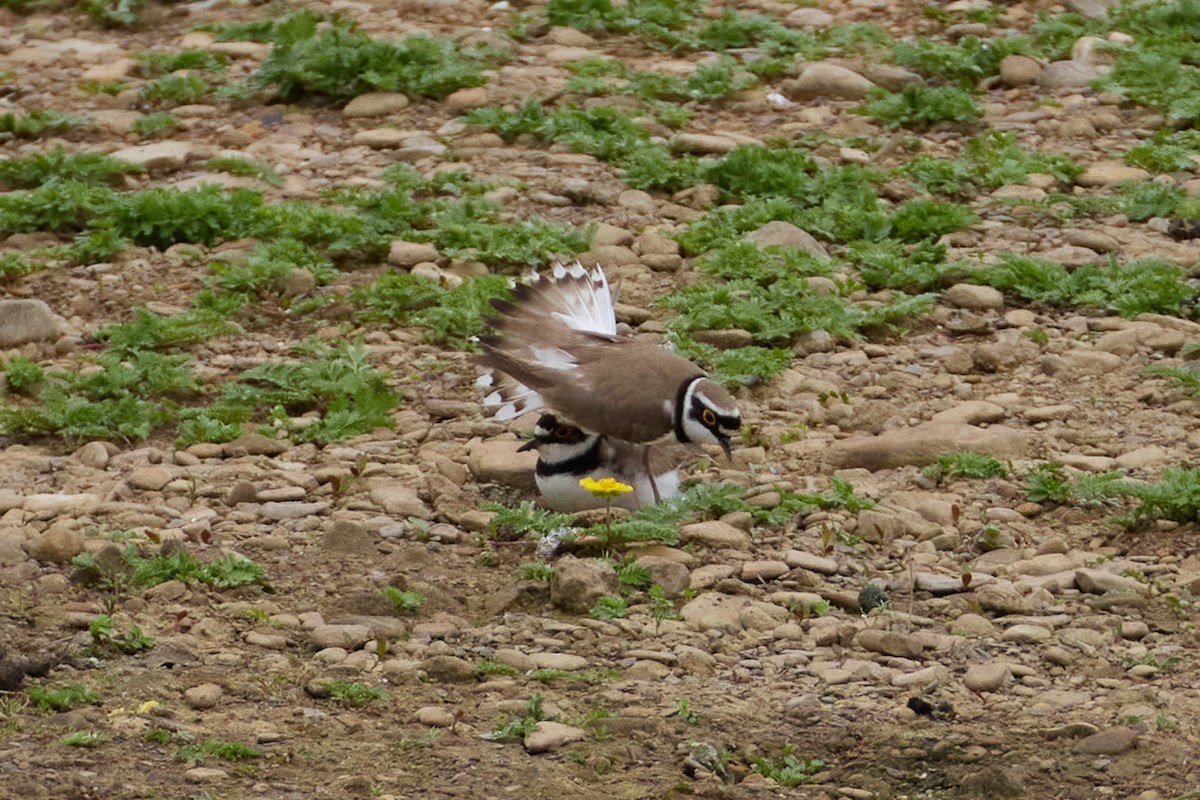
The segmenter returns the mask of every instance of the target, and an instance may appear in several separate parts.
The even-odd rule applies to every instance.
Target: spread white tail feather
[[[543,290],[543,297],[548,306],[546,310],[551,316],[574,330],[611,335],[616,335],[616,325],[615,310],[609,285],[602,269],[597,266],[590,273],[578,261],[569,267],[559,263],[554,266],[548,279],[533,272],[530,277],[530,283],[549,280],[551,285]]]
[[[476,386],[485,389],[494,389],[482,399],[484,407],[494,409],[493,416],[496,420],[505,421],[514,419],[524,414],[544,407],[544,401],[537,392],[507,375],[487,370],[476,381]]]

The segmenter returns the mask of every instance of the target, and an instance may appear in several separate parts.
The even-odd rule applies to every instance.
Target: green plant
[[[1032,467],[1026,477],[1026,496],[1028,500],[1038,503],[1051,503],[1055,504],[1067,502],[1072,497],[1070,481],[1065,472],[1065,468],[1061,463],[1052,461],[1037,463]]]
[[[239,382],[226,384],[208,408],[186,410],[180,436],[215,430],[247,421],[261,409],[270,409],[277,426],[286,427],[289,415],[318,409],[321,418],[293,433],[293,442],[327,442],[338,441],[376,428],[391,427],[394,423],[389,414],[399,400],[387,386],[386,376],[369,365],[367,350],[359,343],[342,343],[335,348],[318,341],[311,349],[312,360],[284,362],[280,361],[266,362],[243,373]]]
[[[36,709],[49,713],[58,713],[65,712],[83,705],[95,705],[101,702],[100,696],[90,689],[80,684],[71,684],[60,689],[54,690],[48,690],[42,687],[31,687],[26,690],[30,701]]]
[[[1200,397],[1200,368],[1184,365],[1179,366],[1155,366],[1148,368],[1147,372],[1164,378],[1175,387],[1184,390],[1193,397]]]
[[[1149,484],[1126,482],[1120,485],[1121,492],[1140,502],[1132,514],[1133,521],[1138,523],[1160,519],[1164,519],[1184,523],[1191,523],[1200,520],[1200,468],[1188,469],[1164,469],[1159,481]]]
[[[387,273],[373,284],[351,294],[351,301],[359,310],[358,315],[361,320],[427,328],[427,339],[433,342],[461,349],[473,348],[472,339],[484,331],[486,317],[491,311],[490,300],[510,297],[509,280],[502,276],[484,276],[472,279],[452,290],[444,289],[434,281],[409,274]]]
[[[910,246],[895,239],[887,239],[877,242],[857,242],[850,245],[848,257],[857,264],[859,275],[865,284],[874,289],[897,289],[908,292],[944,288],[961,276],[961,267],[946,261],[946,247],[927,240]]]
[[[895,42],[891,52],[892,60],[897,64],[914,68],[925,75],[966,86],[974,85],[981,79],[998,73],[1000,62],[1008,55],[1018,53],[1028,53],[1031,49],[1029,41],[1024,37],[1011,37],[984,39],[969,34],[958,40],[955,45],[947,45],[924,37],[913,40],[900,40]]]
[[[650,613],[655,622],[657,632],[663,621],[670,620],[677,620],[682,618],[672,601],[666,597],[663,587],[655,582],[647,590],[647,596],[650,602]]]
[[[824,768],[825,764],[822,759],[799,759],[794,755],[795,751],[793,745],[785,745],[777,758],[765,756],[752,756],[750,760],[755,771],[777,784],[787,787],[794,787],[812,780],[813,776]]]
[[[282,186],[283,180],[269,163],[236,156],[218,156],[209,159],[204,165],[207,170],[213,172],[222,172],[237,176],[254,178],[274,186]]]
[[[172,114],[165,112],[155,112],[140,117],[130,125],[130,130],[141,138],[151,138],[174,130],[179,126],[180,120]]]
[[[85,116],[74,114],[66,114],[52,110],[31,110],[20,116],[13,112],[0,113],[0,133],[7,133],[19,138],[33,139],[49,134],[60,134],[90,124]]]
[[[131,654],[152,648],[154,643],[153,638],[145,634],[139,626],[133,626],[128,632],[120,633],[113,617],[106,615],[98,615],[89,625],[89,632],[92,638],[92,643],[86,650],[92,655],[101,655],[112,653]]]
[[[535,692],[528,701],[524,716],[514,717],[503,723],[496,726],[491,732],[483,734],[483,738],[498,742],[513,742],[522,740],[536,729],[537,723],[545,719],[543,696],[540,692]]]
[[[78,0],[78,7],[95,21],[105,27],[116,28],[130,28],[139,22],[138,14],[143,4],[143,0]]]
[[[1010,471],[1008,467],[993,457],[971,451],[962,451],[939,457],[934,463],[925,467],[921,472],[927,477],[939,482],[956,478],[983,479],[1006,476]]]
[[[64,736],[61,741],[64,746],[71,747],[80,747],[89,748],[96,747],[103,743],[105,739],[102,735],[89,731],[76,731]]]
[[[245,302],[255,298],[261,300],[278,298],[282,288],[297,270],[306,270],[318,285],[327,283],[336,273],[330,261],[307,245],[294,239],[282,238],[274,241],[258,244],[249,253],[227,260],[213,261],[210,265],[213,275],[209,285],[224,292],[240,296]]]
[[[147,104],[177,106],[197,103],[211,91],[212,87],[207,81],[195,74],[183,75],[171,74],[145,83],[139,90],[138,94],[140,99]]]
[[[232,762],[238,762],[256,759],[261,756],[260,752],[256,749],[238,742],[207,739],[202,742],[184,745],[176,749],[173,755],[173,759],[196,765],[203,764],[210,758],[217,758]]]
[[[460,49],[449,38],[434,38],[422,35],[409,37],[399,42],[377,40],[357,31],[343,20],[335,20],[332,27],[319,33],[312,27],[298,26],[275,38],[271,54],[251,79],[254,87],[272,90],[280,99],[289,100],[305,95],[324,96],[335,102],[343,102],[368,91],[396,91],[438,99],[460,88],[482,85],[487,80],[483,73],[490,55],[481,48]]]
[[[152,312],[143,307],[134,307],[130,322],[110,324],[96,332],[97,338],[106,340],[116,352],[133,353],[146,350],[159,350],[241,332],[242,328],[228,318],[241,304],[240,300],[227,298],[209,305],[194,306],[174,315],[167,316]]]
[[[177,580],[184,583],[201,582],[219,589],[233,588],[246,585],[260,585],[269,590],[262,567],[248,558],[232,553],[228,553],[206,564],[202,564],[195,556],[183,549],[147,558],[140,557],[134,544],[128,544],[122,554],[123,567],[121,571],[130,586],[142,588],[150,587],[171,580]],[[105,575],[91,553],[82,553],[71,562],[85,579],[95,582],[115,579],[114,575]],[[102,629],[108,623],[101,622]]]
[[[1200,166],[1196,158],[1200,150],[1200,131],[1192,129],[1177,131],[1164,130],[1158,132],[1151,138],[1131,147],[1124,153],[1123,158],[1127,163],[1155,172],[1196,171]]]
[[[537,540],[555,530],[569,527],[573,520],[573,515],[553,512],[539,507],[531,501],[524,501],[517,506],[512,508],[497,503],[485,503],[481,508],[494,514],[490,524],[493,536],[504,534],[503,538],[513,538],[530,534]],[[550,568],[551,576],[554,570],[551,565],[543,565]]]
[[[607,621],[618,618],[625,618],[628,614],[628,600],[618,595],[605,595],[600,597],[589,611],[589,616],[595,619]]]
[[[508,676],[514,676],[519,674],[520,670],[510,665],[502,663],[489,659],[481,659],[475,663],[475,674],[481,677],[486,677],[495,675]]]
[[[3,370],[7,391],[17,393],[29,393],[43,381],[45,373],[41,365],[20,355],[11,357],[3,366]]]
[[[105,94],[111,96],[117,96],[127,88],[129,84],[122,80],[112,80],[101,83],[94,81],[84,81],[79,84],[79,88],[83,91],[93,94]]]
[[[52,180],[104,184],[119,175],[142,172],[141,166],[98,153],[69,154],[61,145],[45,153],[35,153],[24,157],[0,161],[0,183],[12,188],[34,188]]]
[[[519,568],[521,579],[528,581],[548,583],[554,575],[554,569],[552,565],[544,562],[530,562],[521,564]]]
[[[359,682],[351,682],[340,680],[329,680],[320,682],[321,689],[334,701],[344,706],[356,708],[364,706],[378,700],[383,700],[387,697],[386,693],[382,688]]]
[[[1030,300],[1065,306],[1084,305],[1107,309],[1129,318],[1148,312],[1169,314],[1178,312],[1181,306],[1196,296],[1197,289],[1183,280],[1183,273],[1177,265],[1163,261],[1137,261],[1122,265],[1114,262],[1104,265],[1084,265],[1070,272],[1060,265],[1033,257],[1003,254],[998,262],[970,275],[973,281],[987,284]]]
[[[637,564],[633,555],[629,554],[614,565],[622,595],[631,592],[650,588],[651,583],[651,575],[648,568]]]
[[[591,684],[601,683],[616,677],[619,673],[615,670],[572,671],[546,668],[533,671],[528,675],[529,679],[547,683],[558,681],[584,682]]]
[[[394,586],[387,586],[380,590],[381,594],[393,603],[398,613],[406,615],[413,615],[419,612],[426,596],[417,592],[403,591]]]
[[[184,70],[193,71],[218,72],[224,71],[228,67],[229,58],[223,54],[201,49],[192,49],[183,51],[173,52],[142,51],[135,54],[134,58],[143,65],[143,70],[152,75],[161,75]]]
[[[681,698],[675,703],[674,710],[674,715],[688,724],[693,725],[698,722],[698,715],[687,698]]]
[[[919,130],[925,130],[941,122],[973,123],[982,117],[983,111],[969,92],[953,87],[927,87],[917,84],[908,84],[899,92],[891,92],[878,88],[872,89],[867,101],[859,111],[894,128],[904,127]]]

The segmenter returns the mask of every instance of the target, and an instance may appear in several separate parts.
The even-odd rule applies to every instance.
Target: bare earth
[[[826,492],[837,474],[878,505],[868,512],[820,511],[776,529],[751,525],[747,514],[658,555],[686,565],[692,593],[675,600],[685,618],[656,625],[643,601],[611,623],[554,607],[548,586],[522,580],[518,565],[535,560],[532,543],[492,540],[483,503],[532,499],[530,472],[504,469],[514,431],[483,416],[468,354],[423,344],[421,331],[285,319],[188,350],[213,385],[309,336],[362,336],[404,400],[392,428],[329,446],[201,446],[179,453],[168,436],[85,451],[86,442],[8,440],[0,461],[0,680],[0,798],[429,798],[932,797],[1167,798],[1200,796],[1200,692],[1194,598],[1200,586],[1196,530],[1164,522],[1131,534],[1097,509],[1028,504],[1020,477],[933,483],[919,472],[934,454],[980,448],[1012,463],[1018,477],[1036,460],[1058,459],[1078,471],[1117,469],[1147,481],[1194,456],[1200,440],[1195,407],[1143,368],[1169,362],[1200,325],[1167,316],[1132,322],[1091,312],[1027,307],[972,289],[946,296],[901,334],[801,348],[781,377],[738,394],[752,431],[730,464],[714,460],[695,476],[742,485],[762,505],[776,486]],[[227,150],[272,163],[286,179],[267,196],[314,199],[333,185],[374,181],[401,156],[425,176],[451,162],[488,181],[520,183],[505,212],[603,228],[604,243],[630,256],[610,269],[624,305],[649,312],[643,333],[662,332],[657,298],[698,278],[686,257],[678,269],[652,269],[641,260],[645,235],[682,227],[671,196],[627,194],[614,167],[559,147],[504,143],[450,123],[466,105],[550,96],[566,80],[564,47],[611,55],[643,69],[698,57],[656,54],[634,38],[553,29],[507,45],[516,57],[474,94],[412,104],[378,118],[348,118],[334,106],[241,104],[183,109],[179,164],[132,179],[131,186],[194,185],[208,157]],[[0,8],[0,65],[22,89],[13,106],[96,114],[102,125],[66,139],[69,150],[110,152],[139,142],[126,133],[130,98],[80,92],[81,72],[142,50],[206,46],[191,30],[198,22],[264,18],[274,9],[193,6],[150,6],[135,33],[105,31],[73,11],[20,16]],[[102,325],[129,320],[133,307],[184,308],[202,285],[205,263],[178,252],[132,247],[111,270],[51,269],[0,286],[4,297],[41,298],[65,321],[66,338],[13,349],[51,367]],[[72,580],[71,556],[108,547],[124,531],[149,555],[171,540],[207,562],[229,551],[257,561],[270,585],[223,590],[175,581],[117,597],[112,613],[121,631],[137,624],[155,643],[143,653],[87,657],[88,625],[112,597]],[[1025,147],[1071,153],[1084,166],[1104,164],[1157,123],[1149,110],[1103,102],[1094,91],[996,87],[981,94],[990,126],[1018,131]],[[951,238],[961,256],[1004,250],[1077,256],[1090,231],[1112,240],[1121,261],[1151,254],[1194,267],[1195,250],[1119,215],[1065,229],[1053,220],[979,202],[983,222]],[[903,139],[832,99],[816,97],[782,109],[765,98],[771,86],[700,107],[684,130],[754,141],[812,133]],[[422,31],[478,41],[507,26],[510,13],[478,2],[336,3],[374,37]],[[546,717],[584,731],[539,753],[481,737],[525,710],[540,692]],[[895,36],[941,30],[915,3],[822,3],[837,22],[873,21]],[[807,784],[785,789],[751,770],[753,756],[778,756],[784,746],[826,765]],[[25,703],[27,687],[88,686],[101,700],[55,715]],[[237,742],[257,749],[256,759],[193,762],[174,757],[186,741]],[[381,687],[386,697],[355,708],[315,695],[322,678]],[[420,133],[450,147],[444,154],[368,144],[359,131]],[[325,291],[343,293],[396,267],[370,263],[342,273]],[[417,615],[399,615],[378,590],[390,585],[426,596]],[[888,607],[864,617],[855,600],[868,581],[886,587]],[[800,619],[788,609],[801,591],[831,601],[828,614]],[[923,135],[929,152],[952,156],[963,135],[938,131]],[[593,203],[562,202],[566,180],[591,181]],[[1024,29],[1045,3],[1014,3],[1006,24]],[[784,18],[796,5],[765,2],[727,4]],[[96,747],[65,747],[62,737],[83,730],[104,737]],[[49,146],[44,141],[0,143],[7,157]],[[476,675],[483,660],[512,664],[514,674]],[[535,669],[558,666],[583,678],[536,679]],[[247,75],[260,61],[235,55],[232,74]],[[892,167],[905,155],[885,146],[875,166]],[[107,48],[54,48],[69,36]],[[934,706],[932,716],[909,709],[914,696]],[[1009,116],[1039,107],[1044,116],[1031,122]],[[832,145],[823,158],[852,157]]]

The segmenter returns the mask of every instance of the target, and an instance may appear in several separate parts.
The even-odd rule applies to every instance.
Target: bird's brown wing
[[[583,429],[632,442],[649,442],[671,434],[674,426],[672,409],[680,388],[685,382],[702,374],[694,364],[657,346],[631,340],[595,340],[590,343],[579,343],[568,350],[578,363],[576,381],[556,381],[552,385],[534,386],[550,407]]]

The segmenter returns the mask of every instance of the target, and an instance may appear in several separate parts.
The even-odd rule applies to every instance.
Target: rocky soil
[[[1107,520],[1105,509],[1029,503],[1020,476],[1037,460],[1058,459],[1074,474],[1115,470],[1150,481],[1200,449],[1196,407],[1143,369],[1172,361],[1200,324],[1151,314],[1134,321],[1089,312],[1021,306],[988,286],[951,288],[905,334],[854,343],[807,337],[780,378],[739,394],[752,433],[731,462],[697,466],[696,478],[740,484],[758,507],[779,502],[778,488],[826,492],[834,475],[848,480],[875,508],[814,512],[778,528],[757,527],[748,513],[685,525],[678,547],[644,547],[637,555],[677,604],[682,619],[656,622],[643,602],[615,621],[592,620],[585,611],[616,579],[586,552],[560,557],[554,586],[522,579],[519,564],[536,560],[531,542],[493,540],[484,503],[532,498],[531,462],[517,458],[514,430],[483,417],[468,355],[423,344],[419,330],[358,330],[406,400],[390,429],[320,448],[250,434],[226,445],[10,440],[0,455],[0,708],[0,798],[250,797],[549,798],[743,797],[886,798],[910,797],[1169,798],[1200,794],[1200,694],[1194,600],[1200,589],[1195,527],[1165,521],[1131,532]],[[329,185],[371,181],[399,159],[427,174],[451,161],[486,180],[522,182],[509,210],[579,224],[601,222],[594,254],[619,279],[624,315],[648,335],[663,331],[655,299],[697,276],[664,236],[696,212],[677,198],[627,189],[612,166],[558,147],[511,144],[455,121],[465,108],[553,94],[567,77],[561,63],[607,53],[644,68],[678,63],[629,38],[554,28],[509,46],[516,56],[484,85],[436,102],[373,98],[345,111],[328,106],[197,105],[174,109],[184,127],[149,151],[132,151],[130,98],[79,92],[78,81],[122,78],[134,51],[209,46],[197,22],[265,17],[275,7],[149,6],[135,32],[107,32],[71,10],[20,16],[0,8],[0,65],[21,88],[9,105],[88,112],[97,127],[66,142],[71,151],[121,152],[150,168],[138,185],[190,186],[215,177],[199,165],[225,150],[272,163],[284,178],[278,197],[314,198]],[[135,247],[112,265],[37,272],[1,287],[7,299],[41,299],[54,315],[9,350],[51,365],[104,324],[128,320],[132,307],[183,308],[201,286],[194,260]],[[1071,152],[1087,169],[1079,185],[1102,188],[1129,173],[1112,155],[1156,127],[1153,114],[1079,86],[1016,77],[986,89],[986,124],[1019,133],[1030,147]],[[1152,255],[1195,267],[1196,249],[1117,215],[1064,228],[1047,216],[1026,220],[981,202],[983,221],[950,241],[963,254],[1016,249],[1068,263]],[[763,89],[701,107],[686,129],[700,151],[818,130],[837,136],[898,136],[853,113],[835,86],[781,108]],[[130,539],[147,554],[181,548],[207,563],[228,552],[255,560],[269,583],[228,589],[172,580],[143,591],[119,592],[73,580],[72,559],[84,551],[109,559]],[[508,24],[509,11],[480,2],[333,3],[378,37],[421,30],[482,39]],[[276,356],[313,329],[286,321],[194,349],[211,381]],[[897,36],[931,30],[918,4],[859,1],[805,10],[796,24],[872,21]],[[1013,477],[935,483],[919,470],[936,456],[970,448],[1012,462]],[[779,757],[785,745],[825,766],[800,788],[785,788],[750,769],[756,756]],[[138,625],[155,643],[136,653],[88,652],[90,623],[109,611],[121,632]],[[25,689],[86,685],[100,699],[56,714],[35,710]],[[539,692],[546,721],[522,741],[494,742],[482,736],[527,711]],[[259,754],[247,760],[177,758],[184,743],[241,742]],[[357,707],[327,696],[327,679],[381,688],[385,696]],[[269,46],[226,43],[235,75],[253,71]],[[378,590],[389,585],[426,596],[418,613],[404,616]],[[397,266],[379,263],[342,274],[329,291],[345,291]],[[1049,5],[1012,3],[1005,23],[1021,29]],[[883,587],[888,605],[864,615],[858,595],[866,585]],[[798,6],[766,2],[730,4],[788,19]],[[63,737],[82,730],[102,737],[94,747],[66,747]],[[926,145],[944,153],[960,135],[935,131]],[[48,142],[0,144],[7,156],[48,147]],[[795,614],[824,600],[828,614]]]

